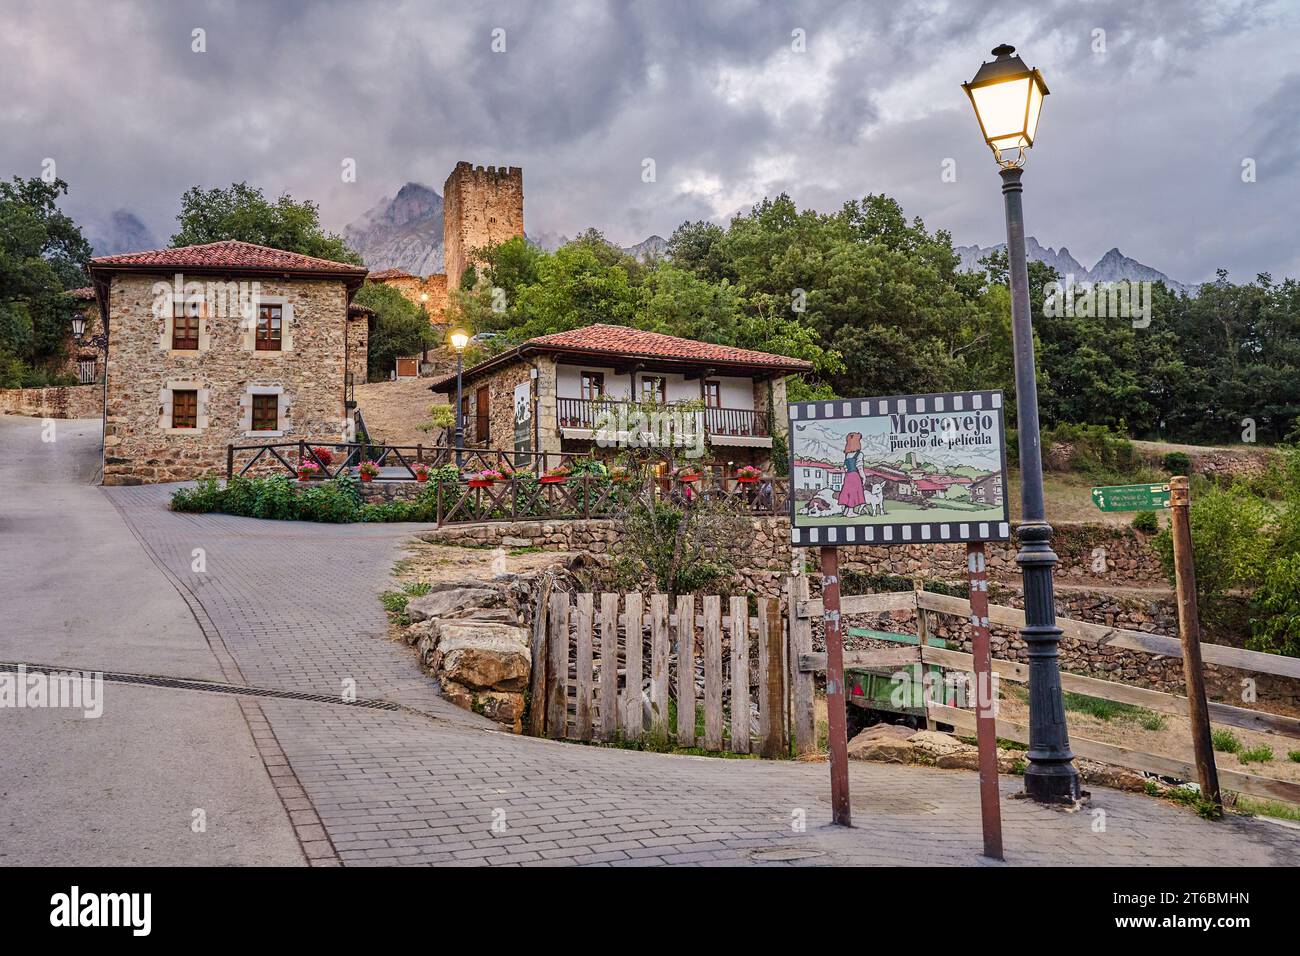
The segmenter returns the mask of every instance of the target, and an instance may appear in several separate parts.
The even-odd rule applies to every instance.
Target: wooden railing
[[[930,613],[969,620],[970,601],[925,590],[841,597],[841,615],[915,610],[919,636],[925,638]],[[1126,768],[1186,780],[1197,780],[1196,766],[1189,760],[1135,750],[1070,734],[1070,743],[1075,755]],[[1186,697],[1062,671],[1061,687],[1069,691],[1183,717],[1188,714]],[[1182,645],[1177,638],[1062,618],[1056,620],[1066,637],[1091,644],[1136,650],[1181,659]],[[845,653],[845,667],[890,666],[916,662],[970,672],[974,666],[971,654],[927,646],[924,638],[914,647]],[[811,620],[823,614],[822,600],[807,598],[807,580],[793,578],[791,593],[792,644],[810,650],[797,652],[797,670],[808,675],[826,668],[826,655],[811,653]],[[1201,644],[1202,661],[1253,673],[1300,678],[1300,659],[1211,644]],[[1213,723],[1300,740],[1300,719],[1211,701],[1208,708]],[[1239,771],[1218,769],[1220,784],[1226,789],[1253,796],[1300,803],[1300,784]],[[927,718],[971,733],[976,729],[974,712],[932,702],[927,705]],[[990,604],[989,624],[1018,628],[1026,624],[1023,610]],[[991,668],[1004,680],[1028,682],[1028,665],[994,658]],[[1027,744],[1028,727],[997,719],[997,736]]]
[[[415,464],[423,464],[431,469],[458,462],[457,448],[446,445],[395,445],[371,441],[339,442],[326,440],[234,445],[227,445],[227,479],[244,476],[261,462],[263,471],[296,475],[298,462],[313,462],[319,467],[321,476],[327,478],[353,473],[363,460],[375,461],[382,468],[397,468],[399,473],[387,477],[415,480]],[[572,453],[518,452],[512,450],[466,447],[459,454],[459,467],[465,471],[495,470],[505,472],[525,469],[539,473],[551,468],[572,467],[576,462],[591,458],[592,452]],[[322,448],[329,452],[329,462],[316,451]]]
[[[646,414],[671,413],[681,408],[677,404],[649,405],[620,400],[565,398],[557,398],[557,423],[560,427],[592,430],[596,428],[604,413],[621,408],[640,411]],[[766,414],[752,409],[713,407],[686,411],[692,416],[697,427],[702,420],[706,433],[710,435],[745,437],[769,437]]]

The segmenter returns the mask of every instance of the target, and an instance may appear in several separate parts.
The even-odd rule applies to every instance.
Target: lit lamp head
[[[73,334],[76,339],[81,339],[85,330],[86,321],[83,313],[74,313],[71,320],[71,325]]]
[[[428,302],[428,293],[421,293],[420,298],[422,302]]]
[[[962,84],[972,103],[984,137],[1002,167],[1016,167],[1024,164],[1026,149],[1033,146],[1043,99],[1049,92],[1039,70],[1028,68],[1010,45],[1003,44],[991,51],[997,59],[983,64],[970,82]],[[1015,151],[1008,159],[1004,154]]]
[[[452,347],[456,352],[460,353],[464,351],[468,344],[470,339],[469,333],[462,330],[458,329],[451,332],[449,336],[449,340]]]

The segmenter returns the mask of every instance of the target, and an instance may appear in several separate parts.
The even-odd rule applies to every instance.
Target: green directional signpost
[[[1169,483],[1148,483],[1128,485],[1096,487],[1091,490],[1093,502],[1102,512],[1147,511],[1171,508],[1171,492]]]

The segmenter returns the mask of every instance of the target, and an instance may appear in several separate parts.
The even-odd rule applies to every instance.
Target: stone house
[[[367,273],[364,268],[237,241],[224,242],[95,258],[89,267],[107,338],[103,482],[112,485],[182,480],[224,471],[228,444],[284,442],[342,436],[347,424],[348,370],[364,369],[369,310],[349,310],[350,301]]]
[[[529,465],[529,453],[595,452],[599,457],[612,458],[629,445],[661,450],[666,463],[698,460],[697,450],[705,450],[705,463],[723,473],[746,463],[770,469],[774,436],[787,441],[786,376],[811,371],[811,364],[803,360],[612,325],[595,324],[585,328],[534,338],[463,371],[463,403],[466,444],[513,451],[519,468]],[[454,400],[458,381],[453,373],[434,382],[429,388]]]
[[[103,326],[93,286],[70,290],[67,294],[78,301],[79,311],[84,321],[84,328],[81,336],[77,337],[69,330],[67,337],[62,364],[58,370],[59,374],[76,376],[79,385],[101,383],[103,371],[102,354],[95,342],[96,337],[102,334]]]

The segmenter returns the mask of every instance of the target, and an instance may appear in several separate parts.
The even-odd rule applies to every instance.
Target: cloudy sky
[[[998,179],[959,84],[1004,40],[1044,73],[1051,91],[1026,173],[1027,230],[1090,266],[1112,246],[1185,282],[1207,279],[1221,266],[1244,282],[1260,271],[1300,277],[1300,4],[1296,0],[1193,2],[1038,0],[1032,3],[721,0],[533,0],[529,2],[102,2],[0,0],[0,175],[37,176],[48,157],[71,188],[66,208],[88,226],[120,207],[135,212],[164,243],[186,187],[245,181],[319,202],[326,224],[337,230],[410,179],[440,188],[456,160],[524,167],[527,231],[570,234],[591,224],[623,244],[671,231],[685,219],[722,217],[766,195],[787,191],[799,204],[830,211],[848,198],[884,191],[960,244],[1003,240]],[[357,182],[342,182],[342,163],[356,160]],[[655,182],[642,182],[645,159],[655,160]],[[955,161],[956,182],[941,180],[945,160]],[[205,30],[206,52],[194,52],[194,30]],[[1254,160],[1256,182],[1242,182],[1245,160]]]

